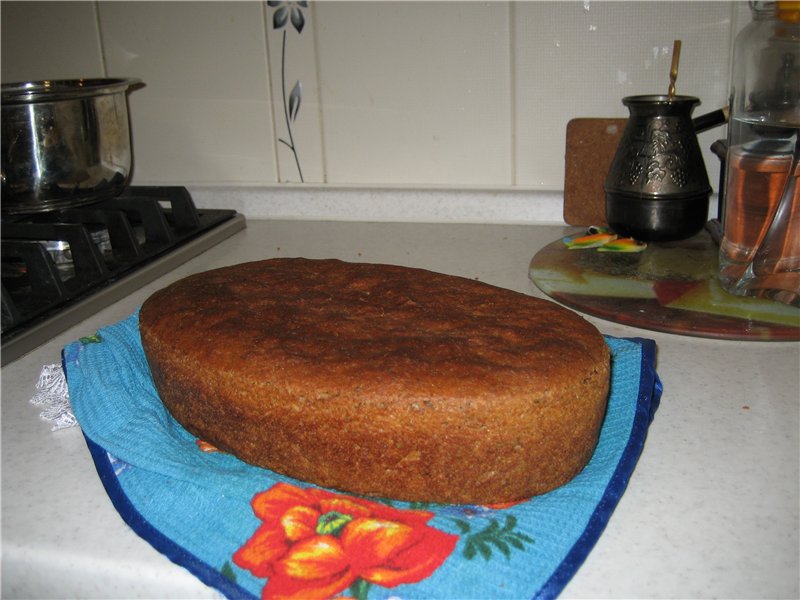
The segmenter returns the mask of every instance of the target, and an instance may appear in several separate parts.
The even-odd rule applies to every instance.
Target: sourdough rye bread
[[[140,308],[141,339],[157,389],[167,410],[191,433],[247,462],[308,482],[353,493],[413,501],[488,504],[514,501],[544,493],[569,481],[585,466],[594,451],[605,412],[609,385],[609,351],[600,333],[580,316],[551,302],[465,278],[398,266],[289,258],[246,263],[189,276],[153,294]]]

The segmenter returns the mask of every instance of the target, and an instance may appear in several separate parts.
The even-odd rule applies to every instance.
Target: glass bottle
[[[798,183],[800,148],[800,2],[750,2],[754,20],[737,35],[734,47],[730,115],[722,218],[723,236],[720,246],[720,284],[733,294],[766,297],[800,307],[800,187]]]

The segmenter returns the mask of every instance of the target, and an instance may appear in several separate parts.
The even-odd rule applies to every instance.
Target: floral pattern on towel
[[[249,571],[256,577],[269,579],[262,591],[262,598],[328,598],[346,590],[355,598],[366,598],[371,585],[394,587],[401,584],[418,582],[430,576],[452,553],[459,538],[427,525],[435,513],[422,510],[400,510],[381,503],[311,487],[302,488],[286,483],[279,483],[256,495],[251,502],[254,513],[262,522],[250,539],[233,555],[233,563]]]

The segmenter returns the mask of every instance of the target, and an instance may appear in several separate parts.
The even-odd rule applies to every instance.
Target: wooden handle
[[[670,71],[670,82],[668,90],[668,95],[670,99],[674,97],[676,92],[675,90],[675,86],[678,74],[681,46],[681,40],[675,40],[673,46],[672,61]]]

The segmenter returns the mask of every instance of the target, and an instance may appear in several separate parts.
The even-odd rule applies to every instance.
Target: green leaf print
[[[353,598],[357,600],[366,600],[368,596],[369,590],[371,586],[371,583],[362,579],[358,578],[353,583],[350,587],[349,591]]]
[[[491,519],[488,525],[481,530],[473,533],[470,523],[461,519],[453,520],[465,539],[463,554],[467,560],[471,560],[479,555],[486,561],[491,560],[495,551],[509,559],[513,550],[525,550],[525,544],[535,542],[530,536],[516,530],[518,520],[512,515],[507,515],[503,526],[495,519]]]
[[[226,579],[234,583],[236,582],[237,578],[232,566],[231,566],[230,562],[226,561],[220,570],[220,574]]]

